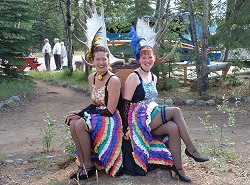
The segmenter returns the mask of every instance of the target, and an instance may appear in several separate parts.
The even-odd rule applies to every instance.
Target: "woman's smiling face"
[[[155,56],[153,52],[152,48],[143,48],[140,52],[140,56],[139,61],[142,68],[147,71],[150,71],[154,64],[155,58]]]
[[[96,52],[94,55],[94,61],[93,63],[98,73],[101,74],[105,73],[108,69],[109,63],[108,53],[106,52],[99,51],[101,52]]]

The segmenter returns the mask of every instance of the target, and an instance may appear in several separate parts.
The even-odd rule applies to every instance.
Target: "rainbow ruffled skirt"
[[[130,109],[128,115],[128,123],[130,132],[131,140],[133,151],[133,156],[136,163],[139,167],[140,166],[146,173],[148,168],[148,164],[157,164],[167,166],[173,164],[173,158],[168,148],[164,142],[158,137],[151,134],[151,130],[150,125],[151,121],[159,110],[160,110],[161,106],[154,102],[145,101],[131,104]]]

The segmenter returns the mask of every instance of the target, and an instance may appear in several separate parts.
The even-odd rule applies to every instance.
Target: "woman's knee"
[[[174,122],[172,121],[168,121],[166,125],[167,129],[169,133],[169,135],[174,134],[175,135],[179,133],[179,129],[178,125]]]
[[[174,110],[175,114],[180,115],[181,113],[181,109],[178,107],[174,107]]]
[[[166,113],[166,117],[169,111],[170,113],[171,115],[172,113],[172,117],[177,116],[181,116],[182,113],[180,108],[178,107],[170,107],[168,112],[167,110]]]
[[[69,123],[71,133],[75,132],[75,126],[76,120],[70,120]]]
[[[76,121],[75,124],[75,130],[77,134],[82,133],[84,130],[85,132],[85,127],[84,126],[85,122],[81,119],[80,119]]]

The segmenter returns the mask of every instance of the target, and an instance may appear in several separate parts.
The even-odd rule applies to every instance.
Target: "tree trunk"
[[[204,0],[203,3],[203,19],[202,38],[202,43],[201,60],[201,64],[199,80],[198,79],[198,74],[197,77],[197,81],[199,81],[198,85],[197,83],[198,92],[200,96],[205,97],[208,95],[208,78],[209,68],[207,67],[208,51],[208,38],[209,34],[208,29],[208,20],[209,4],[209,0]]]
[[[67,42],[67,46],[68,46],[67,50],[68,64],[68,68],[72,71],[73,71],[72,58],[73,58],[72,47],[72,33],[71,24],[72,26],[71,21],[71,1],[69,0],[67,0],[66,5],[66,26]]]
[[[227,2],[226,18],[225,19],[226,22],[229,21],[229,20],[234,18],[234,10],[233,12],[235,5],[235,1],[229,0]],[[230,48],[230,44],[229,41],[225,41],[225,43],[224,47],[226,48],[225,52],[225,56],[224,57],[223,62],[227,62]],[[231,38],[231,34],[230,30],[228,34],[230,35]],[[231,29],[229,28],[228,28],[229,30]]]
[[[156,3],[156,7],[155,12],[156,10],[155,18],[157,21],[156,29],[154,30],[158,31],[161,28],[162,24],[162,18],[165,19],[167,19],[168,13],[169,12],[170,0],[157,0]],[[167,1],[169,2],[166,2]]]
[[[197,57],[198,53],[198,47],[196,33],[196,28],[194,19],[195,19],[194,17],[193,4],[192,0],[188,0],[188,10],[190,14],[190,18],[191,32],[191,39],[194,46],[194,52],[196,55]]]
[[[194,47],[194,51],[196,63],[197,84],[197,90],[199,95],[203,97],[207,96],[208,84],[208,77],[207,58],[208,38],[208,0],[204,0],[203,3],[203,35],[202,44],[203,42],[202,51],[202,55],[200,58],[196,34],[195,18],[194,15],[193,8],[193,4],[192,0],[188,0],[188,7],[190,14],[191,35],[191,37]]]

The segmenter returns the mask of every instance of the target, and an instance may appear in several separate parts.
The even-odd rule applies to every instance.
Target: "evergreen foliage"
[[[31,31],[30,23],[33,18],[31,9],[29,9],[29,4],[24,0],[1,0],[0,13],[0,60],[2,65],[7,64],[13,67],[0,67],[0,75],[3,74],[14,77],[17,77],[18,75],[16,68],[11,65],[22,65],[20,61],[16,58],[23,55],[23,54],[28,52],[29,42],[29,37],[32,32]]]
[[[250,1],[242,0],[228,0],[225,5],[225,3],[220,5],[228,7],[225,13],[222,17],[218,17],[216,21],[217,21],[218,27],[217,32],[214,38],[212,38],[218,42],[216,43],[224,46],[225,47],[226,46],[231,49],[240,48],[246,48],[250,49],[250,24],[249,26],[250,20],[249,8],[250,6]]]
[[[97,0],[96,2],[96,6],[100,8],[100,7],[104,7],[105,15],[106,19],[107,18],[106,24],[108,32],[129,32],[131,26],[136,24],[137,19],[139,17],[144,17],[142,16],[152,17],[154,12],[154,10],[150,5],[149,0],[125,0],[119,1],[117,0],[113,1],[109,1]]]
[[[32,40],[31,44],[33,48],[40,52],[43,46],[43,42],[44,38],[48,38],[50,42],[50,43],[53,47],[53,39],[59,37],[60,41],[64,41],[66,37],[65,34],[66,36],[64,29],[64,23],[61,12],[60,13],[59,3],[58,1],[44,0],[28,0],[31,2],[30,7],[30,8],[34,10],[36,15],[36,19],[33,22],[32,27],[33,33],[31,36]]]

